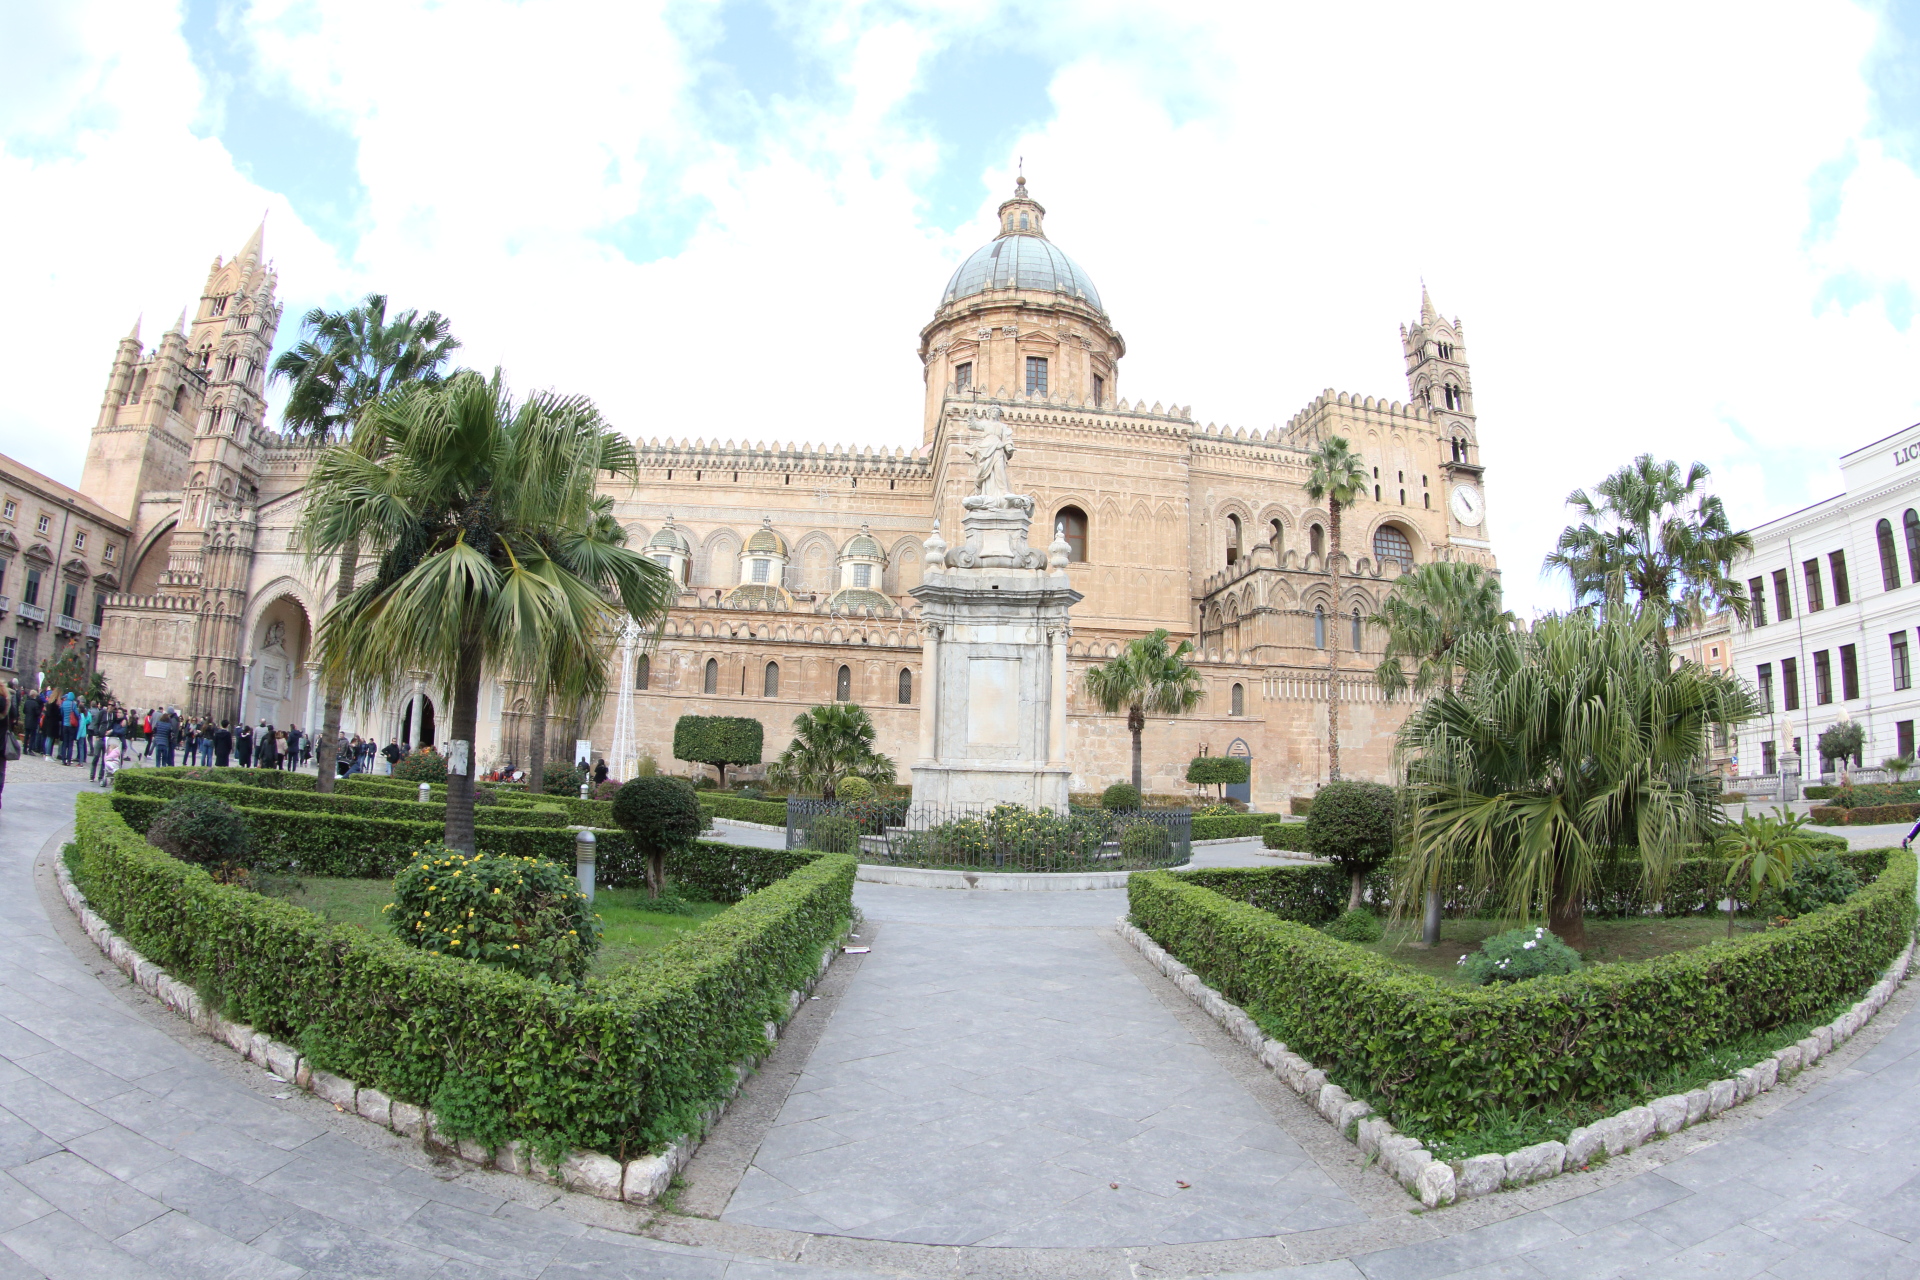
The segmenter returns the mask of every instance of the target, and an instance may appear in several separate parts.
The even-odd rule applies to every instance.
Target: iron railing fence
[[[1189,861],[1192,838],[1190,809],[1119,811],[1074,807],[1059,813],[1010,804],[926,804],[909,801],[838,801],[790,797],[787,803],[787,847],[858,853],[863,862],[921,868],[1020,872],[1134,870],[1176,866]]]

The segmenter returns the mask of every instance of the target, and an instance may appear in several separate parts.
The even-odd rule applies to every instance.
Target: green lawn
[[[1672,918],[1644,917],[1586,921],[1587,947],[1581,957],[1589,964],[1642,960],[1727,938],[1726,917],[1719,915]],[[1459,981],[1459,958],[1477,950],[1485,939],[1514,926],[1512,922],[1486,919],[1449,919],[1442,921],[1441,940],[1435,948],[1429,949],[1420,942],[1421,931],[1418,922],[1389,927],[1381,942],[1368,945],[1369,950],[1447,981]],[[1760,920],[1735,919],[1735,937],[1765,928]]]
[[[594,905],[603,925],[603,942],[590,967],[597,976],[627,964],[700,925],[726,909],[724,903],[688,902],[686,915],[647,910],[645,889],[597,889]],[[389,931],[382,908],[393,899],[391,880],[270,877],[262,876],[256,886],[264,893],[279,897],[311,911],[330,922],[381,934]]]

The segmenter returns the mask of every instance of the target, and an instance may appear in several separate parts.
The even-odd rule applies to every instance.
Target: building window
[[[1909,573],[1909,581],[1920,582],[1920,515],[1913,509],[1907,509],[1902,517],[1907,550]]]
[[[1750,605],[1749,617],[1753,626],[1760,627],[1767,625],[1765,586],[1764,577],[1755,577],[1748,580],[1748,597]]]
[[[1444,342],[1436,342],[1436,348],[1438,359],[1450,361],[1453,359],[1453,349],[1452,344]]]
[[[117,551],[117,544],[109,543],[105,545],[103,552],[103,559],[105,563],[109,565],[115,562]]]
[[[1841,695],[1843,700],[1854,700],[1860,697],[1858,677],[1857,650],[1856,646],[1850,644],[1839,647],[1841,682]]]
[[[1241,521],[1237,515],[1227,514],[1227,539],[1225,551],[1225,563],[1230,566],[1237,562],[1240,554],[1242,533]]]
[[[1818,558],[1803,561],[1803,573],[1806,589],[1806,609],[1808,613],[1816,613],[1825,608]]]
[[[1760,664],[1757,669],[1757,681],[1761,713],[1771,715],[1774,709],[1773,694],[1773,674],[1771,664]]]
[[[1780,668],[1783,709],[1789,713],[1800,708],[1800,690],[1797,677],[1797,658],[1789,657],[1781,660]]]
[[[1276,518],[1269,521],[1269,544],[1272,551],[1274,565],[1279,566],[1284,540],[1284,532],[1282,522]]]
[[[1104,400],[1105,380],[1103,376],[1097,374],[1092,376],[1092,382],[1093,404],[1096,409],[1104,406]]]
[[[77,603],[79,595],[79,586],[68,582],[65,586],[62,601],[61,616],[69,618],[76,618],[78,612]]]
[[[1230,708],[1230,715],[1237,717],[1244,715],[1244,686],[1237,682],[1231,685]]]
[[[1314,645],[1316,649],[1324,650],[1326,646],[1326,621],[1323,607],[1316,606],[1314,616],[1313,631]]]
[[[1716,749],[1724,751],[1728,744],[1728,732],[1725,724],[1716,723],[1713,727],[1713,744]]]
[[[641,654],[637,660],[635,688],[642,691],[649,689],[650,679],[650,655]]]
[[[1318,524],[1310,525],[1309,536],[1309,553],[1316,556],[1324,554],[1324,527]]]
[[[1067,506],[1059,509],[1056,515],[1056,531],[1066,542],[1069,548],[1068,557],[1070,563],[1084,563],[1087,559],[1088,522],[1086,514],[1076,506]]]
[[[1026,394],[1031,395],[1046,395],[1048,390],[1047,369],[1047,358],[1030,356],[1025,360],[1026,380]]]
[[[25,593],[23,599],[26,604],[37,605],[40,585],[42,578],[42,571],[38,569],[30,569],[28,572]]]
[[[50,515],[43,514],[38,517],[36,525],[37,532],[44,535],[50,531]]]
[[[1813,653],[1814,675],[1814,691],[1817,705],[1828,705],[1833,701],[1832,690],[1830,650],[1820,650]]]
[[[851,700],[851,674],[850,667],[842,664],[838,669],[836,680],[836,701],[847,702]]]
[[[872,566],[868,564],[853,565],[853,586],[857,588],[869,588],[871,584],[871,576]]]
[[[716,659],[708,659],[705,666],[703,691],[707,694],[713,694],[717,692],[718,663]]]
[[[766,665],[764,672],[763,697],[774,697],[778,695],[779,691],[780,670],[777,662],[770,661]]]
[[[1904,631],[1890,635],[1891,657],[1891,668],[1894,690],[1908,690],[1911,686],[1911,674],[1909,652],[1906,635]]]
[[[968,391],[972,385],[971,379],[972,361],[959,363],[955,368],[954,375],[955,387],[957,391]]]
[[[1445,407],[1451,410],[1461,410],[1463,403],[1463,397],[1459,388],[1449,383],[1444,386],[1443,391]]]
[[[1878,521],[1876,528],[1876,539],[1884,590],[1891,591],[1901,586],[1897,553],[1890,521],[1884,518]]]
[[[900,705],[911,705],[913,680],[911,669],[903,668],[899,674],[897,684],[897,700]]]
[[[1357,607],[1351,614],[1351,649],[1357,654],[1362,648],[1362,619]]]
[[[85,550],[87,539],[87,533],[84,531],[77,531],[74,536],[73,543],[73,549],[77,552],[81,552]]]
[[[1377,482],[1374,486],[1373,498],[1377,502],[1381,500],[1381,486]]]
[[[1775,614],[1778,620],[1785,621],[1792,617],[1792,610],[1788,575],[1786,570],[1775,570],[1772,574],[1774,592]]]
[[[763,559],[755,559],[752,563],[752,569],[751,578],[753,583],[766,583],[769,577],[770,561]]]
[[[0,513],[6,520],[13,520],[17,514],[17,503],[11,499],[4,501],[4,506],[0,508]]]
[[[0,667],[9,670],[15,669],[16,660],[17,640],[12,635],[0,640]]]
[[[1832,580],[1834,605],[1839,606],[1850,604],[1850,583],[1846,565],[1844,550],[1838,550],[1829,554],[1829,567]]]
[[[1899,757],[1911,760],[1914,755],[1914,721],[1909,720],[1896,722],[1896,753]]]
[[[1406,533],[1396,526],[1386,525],[1376,531],[1373,540],[1374,557],[1381,565],[1391,561],[1399,564],[1403,571],[1411,571],[1414,566],[1411,543]]]
[[[1762,773],[1767,774],[1774,774],[1778,773],[1777,746],[1773,740],[1762,741]]]

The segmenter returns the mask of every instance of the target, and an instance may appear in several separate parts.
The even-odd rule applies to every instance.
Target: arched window
[[[898,681],[897,702],[902,705],[909,705],[912,701],[912,695],[913,677],[910,669],[904,668],[899,673]]]
[[[648,690],[650,682],[650,655],[643,654],[638,657],[637,664],[635,686],[637,690]]]
[[[1283,548],[1284,540],[1283,524],[1276,518],[1269,521],[1269,536],[1268,540],[1273,554],[1274,563],[1278,565]]]
[[[189,395],[187,386],[183,384],[176,391],[173,402],[173,412],[177,414],[183,414],[188,401]]]
[[[1236,681],[1231,687],[1231,707],[1230,714],[1237,717],[1244,715],[1244,686]]]
[[[778,663],[770,661],[765,666],[763,696],[774,697],[778,695],[780,673]]]
[[[1397,562],[1404,571],[1411,571],[1414,566],[1411,542],[1404,531],[1394,525],[1385,525],[1376,531],[1373,540],[1373,551],[1376,562],[1383,565],[1390,561]]]
[[[1322,607],[1316,606],[1313,627],[1314,645],[1316,649],[1326,649],[1326,622],[1325,613]]]
[[[1904,514],[1903,521],[1909,567],[1909,581],[1920,582],[1920,516],[1910,507]]]
[[[718,664],[717,659],[710,659],[706,661],[704,676],[704,693],[709,694],[717,693]]]
[[[1310,526],[1309,543],[1310,554],[1318,556],[1324,554],[1324,527],[1318,524]]]
[[[1056,528],[1069,546],[1069,562],[1080,563],[1087,561],[1088,518],[1078,506],[1063,506],[1055,515]]]
[[[1897,553],[1890,521],[1883,518],[1876,524],[1876,536],[1884,589],[1891,592],[1901,586]]]
[[[838,669],[836,683],[836,700],[846,702],[851,700],[851,676],[850,667],[842,664]]]
[[[1351,647],[1354,652],[1359,652],[1362,646],[1362,619],[1359,611],[1356,607],[1351,614]]]
[[[1227,563],[1231,564],[1240,558],[1240,517],[1229,513],[1227,517]]]

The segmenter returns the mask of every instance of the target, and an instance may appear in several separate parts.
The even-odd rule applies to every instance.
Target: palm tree
[[[1666,650],[1668,626],[1681,627],[1694,617],[1726,607],[1744,622],[1750,606],[1743,586],[1727,574],[1735,558],[1754,549],[1750,534],[1733,530],[1720,498],[1703,489],[1710,472],[1697,461],[1683,475],[1676,462],[1656,462],[1650,454],[1643,454],[1599,483],[1592,495],[1576,489],[1566,500],[1583,521],[1564,530],[1544,567],[1567,573],[1577,607],[1628,596],[1660,621],[1659,645]]]
[[[1732,938],[1734,925],[1734,889],[1738,880],[1747,879],[1750,901],[1758,898],[1765,884],[1783,892],[1792,880],[1797,861],[1813,856],[1815,850],[1810,834],[1802,829],[1812,821],[1809,815],[1794,815],[1781,805],[1775,815],[1745,814],[1740,824],[1729,829],[1715,841],[1715,853],[1730,860],[1725,882],[1728,888],[1728,937]]]
[[[1501,590],[1498,580],[1477,565],[1438,561],[1426,563],[1397,582],[1392,593],[1369,621],[1387,631],[1387,642],[1375,679],[1389,699],[1409,687],[1403,660],[1414,662],[1413,692],[1424,695],[1437,685],[1450,693],[1458,663],[1457,647],[1469,636],[1505,630],[1514,625],[1513,615],[1501,609]],[[1442,912],[1442,887],[1436,882],[1426,885],[1422,939],[1429,948],[1439,943]]]
[[[1390,698],[1409,689],[1405,661],[1415,665],[1410,688],[1417,694],[1425,694],[1437,686],[1451,691],[1458,662],[1456,648],[1467,636],[1510,628],[1516,619],[1501,608],[1500,581],[1476,564],[1436,561],[1420,565],[1413,573],[1402,577],[1369,622],[1387,632],[1387,643],[1375,676],[1380,688]]]
[[[473,852],[473,741],[482,673],[487,666],[521,674],[562,652],[602,681],[621,609],[648,626],[660,622],[674,595],[666,572],[638,553],[595,537],[597,475],[636,476],[633,443],[607,426],[589,400],[543,392],[515,405],[498,371],[490,379],[469,370],[436,385],[410,383],[390,392],[363,413],[350,440],[324,449],[313,468],[304,527],[310,557],[329,557],[355,541],[385,548],[377,574],[327,610],[319,630],[319,657],[327,677],[343,687],[366,688],[416,669],[437,670],[451,691],[450,737],[467,744],[466,769],[449,774],[445,840],[456,849]]]
[[[1687,663],[1672,669],[1658,641],[1660,620],[1621,608],[1542,619],[1529,631],[1488,632],[1469,637],[1457,646],[1462,676],[1457,688],[1435,695],[1414,711],[1400,732],[1399,753],[1407,773],[1408,854],[1396,901],[1410,901],[1417,890],[1434,884],[1467,881],[1476,893],[1498,892],[1506,915],[1525,921],[1544,902],[1550,929],[1577,950],[1585,944],[1583,904],[1603,860],[1636,850],[1647,892],[1657,893],[1674,861],[1707,841],[1720,821],[1711,777],[1697,770],[1711,724],[1737,725],[1755,714],[1754,697],[1737,678]]]
[[[536,690],[532,722],[529,735],[528,773],[530,791],[544,790],[548,724],[550,705],[557,696],[562,705],[578,707],[584,720],[597,712],[606,692],[603,655],[593,654],[583,663],[581,651],[563,643],[550,652],[541,655],[529,673]],[[603,495],[595,500],[587,537],[606,546],[624,547],[628,535],[613,514],[613,499]]]
[[[282,423],[284,431],[319,445],[349,438],[362,415],[391,388],[412,381],[437,382],[441,368],[461,344],[450,335],[450,323],[436,310],[423,316],[411,309],[386,319],[387,297],[371,292],[361,303],[342,312],[311,309],[302,319],[303,341],[274,361],[273,377],[292,384]],[[343,695],[340,685],[330,681],[324,695],[323,723],[316,747],[319,791],[333,791]],[[340,549],[335,601],[352,594],[360,551],[357,540]]]
[[[869,714],[856,703],[834,703],[812,707],[793,720],[794,738],[769,769],[769,780],[776,785],[803,792],[817,791],[826,799],[834,799],[837,782],[854,775],[877,785],[891,785],[896,779],[895,761],[873,749],[877,734]]]
[[[1328,694],[1328,739],[1329,781],[1341,779],[1339,751],[1339,589],[1337,565],[1341,549],[1341,511],[1365,492],[1369,479],[1364,462],[1344,437],[1334,436],[1322,441],[1313,454],[1309,474],[1304,487],[1308,496],[1316,502],[1324,499],[1328,504],[1329,550],[1325,565],[1333,586],[1333,606],[1326,633],[1329,671]]]
[[[1132,740],[1132,784],[1136,791],[1143,791],[1142,736],[1149,715],[1178,715],[1194,709],[1204,697],[1202,676],[1185,662],[1193,650],[1190,642],[1183,641],[1169,653],[1169,631],[1163,628],[1130,642],[1118,656],[1085,672],[1085,687],[1090,697],[1111,715],[1125,709]]]

